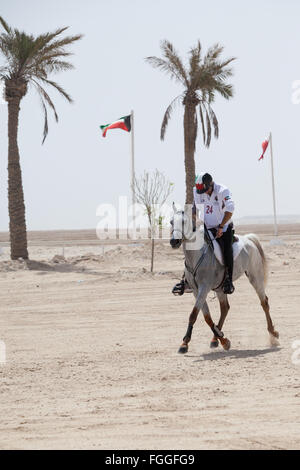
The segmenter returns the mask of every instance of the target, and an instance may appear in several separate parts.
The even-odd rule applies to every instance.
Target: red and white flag
[[[259,159],[257,160],[259,161],[263,159],[264,157],[264,155],[268,146],[269,142],[269,140],[264,140],[266,141],[263,141],[262,145],[262,149],[263,151]]]

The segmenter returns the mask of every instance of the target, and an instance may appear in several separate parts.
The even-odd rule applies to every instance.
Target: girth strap
[[[226,268],[224,271],[224,275],[221,282],[217,287],[211,289],[214,291],[215,291],[220,288],[223,284],[226,277]]]

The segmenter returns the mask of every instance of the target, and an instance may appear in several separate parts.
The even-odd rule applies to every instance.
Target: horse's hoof
[[[183,354],[187,353],[188,351],[188,347],[187,345],[183,345],[179,348],[178,353]]]
[[[219,343],[217,339],[213,339],[210,344],[210,348],[217,348],[219,345]]]
[[[275,331],[271,333],[270,334],[270,342],[271,346],[279,346],[280,344],[279,339],[278,341],[279,335],[279,333]]]
[[[222,345],[224,349],[224,350],[228,351],[230,349],[231,345],[231,343],[229,339],[225,338],[221,338],[220,340]]]

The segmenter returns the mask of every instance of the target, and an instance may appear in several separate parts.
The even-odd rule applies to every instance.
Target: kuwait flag
[[[269,140],[265,140],[262,144],[262,147],[263,151],[259,159],[258,159],[259,161],[263,159],[264,157],[264,155],[269,143]]]
[[[100,127],[102,131],[102,136],[105,137],[106,137],[106,132],[108,131],[106,130],[119,128],[129,132],[131,131],[131,115],[126,116],[122,117],[121,118],[114,122],[109,124],[103,125],[100,126]]]

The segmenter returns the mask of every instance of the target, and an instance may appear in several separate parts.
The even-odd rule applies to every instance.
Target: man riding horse
[[[223,253],[226,272],[225,278],[223,284],[223,292],[226,294],[232,294],[235,290],[232,282],[233,266],[233,251],[232,247],[233,237],[233,223],[231,220],[234,210],[234,203],[231,197],[231,194],[228,188],[214,182],[210,174],[206,173],[198,176],[196,180],[196,184],[194,188],[194,201],[192,210],[194,230],[196,230],[197,211],[200,207],[204,207],[204,223],[206,227],[213,235],[220,245]],[[189,286],[184,278],[182,281],[174,286],[172,291],[174,294],[181,295],[186,291],[190,291]]]

